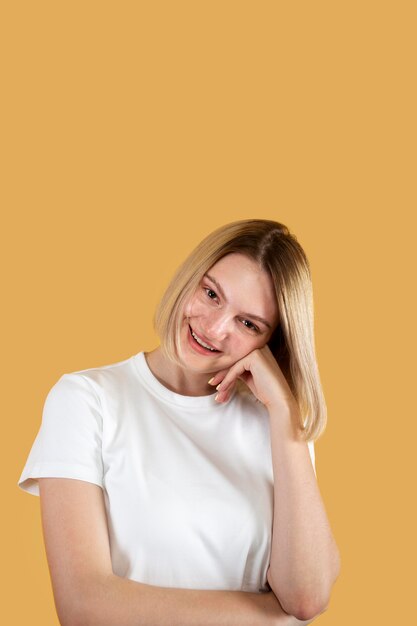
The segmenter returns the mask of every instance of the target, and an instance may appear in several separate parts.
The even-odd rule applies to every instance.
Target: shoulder
[[[99,398],[108,389],[117,389],[130,382],[132,378],[134,370],[133,365],[133,356],[128,358],[114,363],[77,370],[70,372],[64,373],[52,387],[50,393],[59,392],[64,394],[76,392],[81,393],[89,393]]]

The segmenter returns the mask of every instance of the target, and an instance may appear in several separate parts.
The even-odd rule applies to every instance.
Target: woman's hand
[[[272,406],[296,406],[296,401],[279,366],[268,345],[266,345],[249,353],[228,369],[221,370],[211,379],[210,384],[214,385],[218,391],[216,398],[217,402],[227,402],[232,393],[238,378],[243,380],[258,400],[268,408]]]

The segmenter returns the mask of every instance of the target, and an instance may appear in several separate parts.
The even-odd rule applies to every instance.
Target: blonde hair
[[[327,410],[316,360],[314,340],[313,294],[310,267],[305,253],[297,239],[284,224],[272,220],[250,219],[229,223],[215,230],[202,240],[176,271],[158,305],[153,320],[155,330],[161,341],[161,348],[168,359],[175,363],[182,365],[179,359],[180,332],[183,324],[184,308],[189,298],[194,294],[206,272],[225,255],[235,252],[242,253],[257,262],[272,278],[278,304],[279,322],[270,339],[268,344],[282,371],[296,400],[300,412],[302,429],[305,441],[315,441],[324,431],[327,424]]]

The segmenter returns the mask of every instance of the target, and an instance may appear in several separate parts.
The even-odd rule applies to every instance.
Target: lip
[[[209,346],[217,351],[217,352],[213,354],[217,354],[221,353],[221,350],[220,350],[215,346],[208,341],[207,341],[205,337],[199,333],[197,333],[192,329],[190,325],[189,326],[189,336],[192,343],[193,347],[197,348],[199,347],[203,350],[205,354],[210,354],[210,353],[197,343],[192,336],[191,332],[195,332],[196,335]]]

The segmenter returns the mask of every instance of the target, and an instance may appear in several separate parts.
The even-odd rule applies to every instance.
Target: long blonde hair
[[[294,234],[284,224],[271,220],[249,219],[229,223],[215,230],[202,240],[176,271],[158,305],[153,320],[155,330],[161,341],[161,348],[168,359],[179,365],[178,349],[185,305],[198,287],[205,273],[224,256],[233,252],[243,253],[256,262],[271,275],[276,295],[280,322],[267,343],[286,379],[298,405],[302,423],[300,425],[306,441],[316,440],[324,432],[327,422],[327,411],[315,354],[314,331],[313,295],[310,266],[305,253]]]

